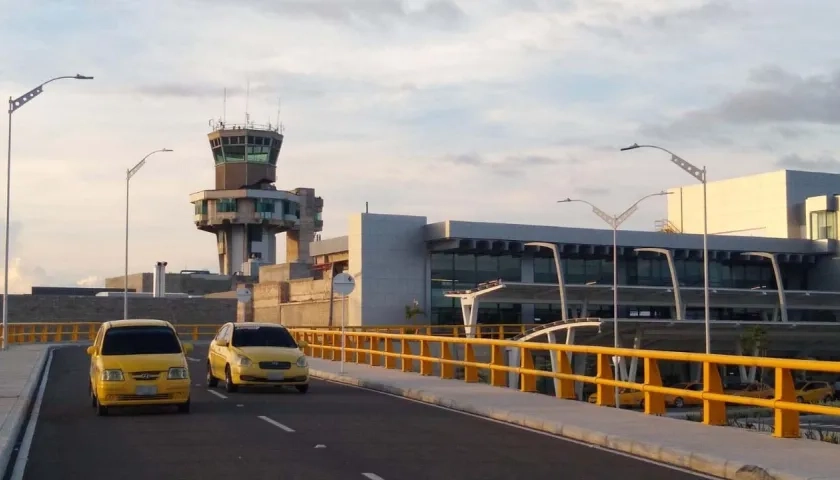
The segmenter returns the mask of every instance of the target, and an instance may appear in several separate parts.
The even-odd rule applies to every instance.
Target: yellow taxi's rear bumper
[[[293,364],[292,368],[286,369],[262,369],[257,365],[253,365],[245,367],[241,366],[234,367],[231,373],[234,383],[240,385],[255,386],[262,385],[266,386],[299,385],[305,385],[309,383],[309,367],[299,367]]]
[[[190,380],[162,380],[152,383],[143,383],[131,381],[109,382],[100,381],[96,388],[96,394],[100,404],[104,406],[131,406],[183,404],[190,400]]]

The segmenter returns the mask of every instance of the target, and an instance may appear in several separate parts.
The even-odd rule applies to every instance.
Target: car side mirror
[[[87,355],[91,356],[95,353],[95,349],[94,346],[88,346],[86,350]]]
[[[308,342],[304,340],[301,340],[297,342],[299,348],[304,349],[302,348],[306,348],[309,346]]]
[[[224,347],[228,346],[228,341],[225,339],[220,339],[215,342],[217,346]]]
[[[192,343],[183,343],[183,348],[185,353],[189,354],[190,353],[194,350],[194,347]]]

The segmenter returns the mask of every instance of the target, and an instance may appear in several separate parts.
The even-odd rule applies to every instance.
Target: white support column
[[[748,379],[750,383],[752,383],[756,381],[757,370],[757,366],[752,366],[749,368],[748,375]],[[754,356],[758,356],[758,349],[754,347],[752,354]]]
[[[788,316],[786,298],[779,262],[776,254],[764,252],[746,252],[741,255],[748,256],[756,256],[770,260],[776,282],[779,301],[779,306],[782,322],[788,322]]]
[[[580,375],[586,375],[586,366],[587,354],[578,354],[574,355],[573,364],[573,369],[575,374]],[[585,400],[583,397],[584,382],[575,382],[575,392],[577,400]]]
[[[507,356],[507,366],[515,368],[519,368],[521,364],[520,357],[521,349],[514,347],[506,347]],[[508,372],[508,387],[514,389],[519,389],[520,375],[515,372]]]
[[[477,318],[480,301],[475,297],[468,299],[461,297],[461,303],[462,315],[465,327],[465,333],[467,338],[475,338],[475,327],[477,324]]]
[[[746,367],[742,365],[738,365],[740,381],[743,383],[748,383],[748,377]],[[736,340],[735,345],[735,350],[737,356],[743,356],[743,348],[740,341]]]
[[[677,320],[682,320],[685,316],[685,308],[682,301],[679,281],[677,276],[673,254],[670,249],[658,248],[635,248],[634,252],[646,252],[657,253],[665,256],[669,269],[672,282],[672,288],[674,296],[675,306],[677,316],[676,317]]]
[[[630,362],[629,377],[629,381],[634,382],[636,378],[638,367],[639,357],[632,357]],[[641,349],[642,339],[643,333],[641,327],[637,327],[635,332],[633,345],[633,349],[637,350]]]

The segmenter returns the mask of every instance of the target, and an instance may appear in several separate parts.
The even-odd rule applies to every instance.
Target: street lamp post
[[[164,148],[152,152],[148,154],[133,167],[126,170],[126,188],[125,233],[125,248],[124,271],[124,319],[128,319],[128,269],[129,247],[129,193],[130,179],[144,166],[147,159],[153,154],[161,152],[173,152],[171,149]]]
[[[6,189],[5,241],[4,289],[2,313],[2,350],[6,350],[8,343],[8,294],[9,272],[10,204],[11,152],[12,124],[12,114],[20,108],[42,93],[44,86],[54,81],[63,79],[92,80],[93,76],[86,76],[78,74],[72,76],[61,76],[53,78],[43,83],[21,96],[15,99],[9,97],[8,120],[7,176]]]
[[[577,202],[586,204],[591,207],[593,212],[610,226],[613,232],[613,310],[614,348],[619,348],[618,307],[618,274],[617,233],[619,226],[623,223],[638,209],[638,205],[644,200],[655,196],[667,195],[671,192],[663,192],[665,191],[643,197],[637,201],[621,214],[617,215],[610,215],[593,204],[585,200],[566,198],[568,199],[558,201],[558,203],[568,203]],[[620,408],[619,395],[618,389],[615,389],[615,404],[616,408]],[[616,375],[619,371],[619,363],[615,361]]]
[[[654,148],[665,152],[671,155],[671,162],[702,183],[703,199],[703,249],[704,281],[705,351],[707,354],[711,354],[710,325],[710,297],[709,274],[708,230],[707,199],[707,171],[705,166],[701,169],[670,151],[664,148],[653,145],[639,145],[634,143],[633,145],[621,149],[621,151],[626,151],[641,148]]]

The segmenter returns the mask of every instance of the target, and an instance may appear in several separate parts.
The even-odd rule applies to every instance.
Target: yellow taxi
[[[622,407],[637,407],[644,408],[644,392],[636,390],[623,389],[619,389],[619,405]],[[590,403],[597,403],[597,392],[590,394],[588,401]],[[611,396],[610,401],[614,403],[614,399]]]
[[[762,382],[754,382],[752,383],[747,383],[739,384],[732,388],[725,388],[724,393],[736,396],[763,399],[769,399],[774,398],[775,394],[774,388]]]
[[[796,390],[796,401],[800,403],[811,403],[828,402],[832,400],[835,394],[834,389],[830,383],[823,381],[800,381],[795,383],[794,387]]]
[[[283,325],[268,323],[250,323],[227,323],[221,327],[209,346],[207,362],[207,387],[212,388],[217,387],[219,379],[224,380],[226,392],[236,392],[239,386],[293,386],[301,393],[307,393],[309,386],[309,368],[307,360],[301,349],[306,347],[305,341],[297,342]]]
[[[157,405],[176,405],[180,413],[190,413],[190,377],[185,354],[193,350],[190,343],[182,343],[171,323],[161,320],[138,320],[111,321],[103,323],[96,336],[93,345],[86,349],[90,357],[89,392],[92,406],[100,416],[107,415],[110,407]]]
[[[703,400],[681,395],[665,394],[664,399],[666,405],[671,405],[677,408],[682,408],[686,406],[692,406],[703,405]],[[685,383],[680,383],[669,386],[668,388],[683,389],[698,392],[702,392],[703,388],[703,384],[698,382],[689,382]]]

